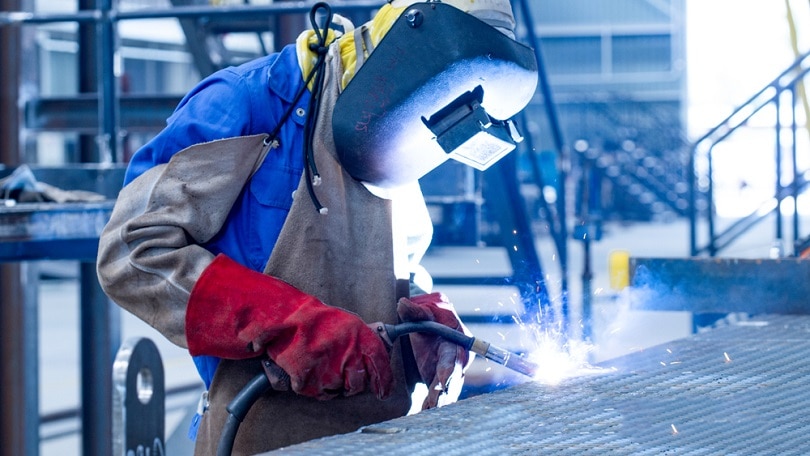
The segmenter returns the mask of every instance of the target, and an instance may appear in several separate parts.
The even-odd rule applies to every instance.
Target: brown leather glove
[[[299,394],[324,400],[340,395],[351,396],[370,389],[380,400],[388,397],[393,390],[394,380],[388,352],[382,340],[355,314],[330,306],[280,280],[249,269],[220,254],[203,272],[192,291],[186,313],[186,336],[191,355],[209,355],[231,359],[246,359],[266,355],[289,375],[292,390]]]
[[[464,372],[473,358],[465,349],[436,335],[417,333],[411,333],[409,336],[419,372],[428,389],[428,394],[422,405],[423,410],[456,402],[463,386]],[[470,336],[472,335],[461,322],[453,306],[442,293],[432,293],[409,298],[400,298],[397,308],[400,319],[405,322],[432,321],[442,324]]]

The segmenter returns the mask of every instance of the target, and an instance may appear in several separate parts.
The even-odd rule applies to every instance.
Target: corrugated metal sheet
[[[528,455],[553,454],[576,455],[660,455],[664,454],[693,455],[809,454],[810,406],[810,316],[766,316],[724,327],[603,363],[602,367],[616,367],[610,373],[575,378],[555,387],[529,383],[464,400],[453,405],[371,426],[355,433],[312,441],[266,454],[307,455]]]

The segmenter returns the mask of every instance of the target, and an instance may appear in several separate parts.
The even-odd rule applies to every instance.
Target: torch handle
[[[458,331],[441,324],[429,321],[422,321],[418,322],[407,322],[394,325],[386,324],[378,327],[378,332],[383,333],[391,341],[402,335],[414,332],[430,333],[444,338],[466,349],[517,372],[532,377],[536,374],[539,366],[517,354],[493,345],[485,341],[468,336]]]

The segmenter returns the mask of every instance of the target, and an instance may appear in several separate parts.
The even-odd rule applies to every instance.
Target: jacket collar
[[[286,45],[279,53],[277,58],[271,65],[267,76],[269,89],[276,95],[283,100],[288,103],[292,102],[297,92],[304,83],[300,68],[298,64],[295,45]],[[299,105],[306,99],[309,99],[308,94],[304,94]]]

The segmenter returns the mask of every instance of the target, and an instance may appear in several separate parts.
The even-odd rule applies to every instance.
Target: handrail
[[[773,211],[764,211],[760,208],[743,217],[718,235],[715,231],[715,215],[713,209],[714,192],[712,151],[717,144],[723,141],[769,104],[774,103],[776,108],[776,128],[777,170],[776,189],[773,197],[776,201],[775,209],[785,197],[789,197],[788,188],[794,198],[808,185],[796,170],[796,141],[791,144],[794,175],[794,182],[783,185],[780,183],[781,175],[781,151],[782,147],[780,133],[783,128],[791,128],[795,139],[796,121],[796,87],[810,71],[810,51],[798,58],[775,78],[733,111],[724,119],[695,141],[692,146],[689,163],[690,251],[692,257],[705,252],[712,257]],[[786,127],[782,125],[779,115],[781,110],[780,98],[787,90],[791,95],[792,124]],[[708,240],[706,245],[698,246],[698,220],[701,213],[705,213],[708,224]],[[708,178],[705,193],[699,188],[698,158],[705,158]],[[707,204],[703,207],[698,207],[698,196],[704,193]],[[781,218],[777,216],[777,237],[781,238]],[[798,214],[794,213],[794,231],[798,229]],[[794,232],[794,237],[799,235]],[[725,242],[719,242],[725,238]]]
[[[715,246],[717,251],[721,251],[744,234],[749,229],[761,222],[763,219],[776,211],[778,207],[778,202],[785,198],[792,189],[788,187],[783,187],[781,192],[773,197],[761,203],[757,209],[747,215],[740,218],[715,237]],[[796,179],[799,190],[805,190],[810,182],[806,176],[808,172],[801,176]]]
[[[810,66],[810,51],[798,58],[786,69],[778,76],[752,96],[748,100],[738,107],[728,116],[693,143],[696,146],[707,140],[711,139],[717,134],[721,135],[717,138],[711,141],[715,144],[724,139],[732,131],[742,125],[748,120],[760,109],[775,99],[778,94],[764,94],[772,87],[776,87],[778,92],[780,93],[797,82],[797,80],[810,71],[810,67],[803,68],[803,64],[807,60]],[[733,122],[734,127],[728,127],[739,113],[764,95],[767,97],[763,104],[758,107],[743,118]],[[783,84],[779,82],[797,68],[802,68],[802,71],[793,77],[788,84]]]

